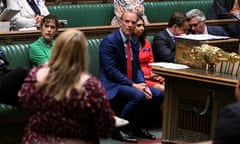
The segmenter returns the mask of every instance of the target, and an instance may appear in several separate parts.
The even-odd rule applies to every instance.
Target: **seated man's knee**
[[[136,101],[140,102],[146,99],[145,98],[145,97],[144,93],[139,91],[140,92],[136,92],[134,97],[133,100]]]
[[[165,92],[158,90],[160,89],[152,88],[153,87],[150,88],[153,95],[153,100],[155,101],[162,102],[163,101],[164,93]]]

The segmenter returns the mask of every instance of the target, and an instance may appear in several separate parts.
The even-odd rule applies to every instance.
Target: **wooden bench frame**
[[[0,45],[9,44],[28,43],[35,41],[40,35],[41,35],[40,30],[36,30],[32,31],[16,31],[4,32],[0,32],[0,36],[1,42],[0,40]],[[112,32],[118,28],[118,26],[112,26],[108,25],[110,26],[104,26],[86,27],[66,28],[61,28],[57,31],[60,33],[68,29],[78,29],[84,32],[88,38],[90,38],[103,37]],[[163,22],[159,23],[151,23],[147,25],[146,24],[145,31],[146,31],[148,35],[154,35],[161,31],[162,30],[167,27],[167,22]],[[229,24],[238,21],[234,19],[222,19],[220,20],[207,20],[206,23],[208,25],[221,25],[221,26]]]

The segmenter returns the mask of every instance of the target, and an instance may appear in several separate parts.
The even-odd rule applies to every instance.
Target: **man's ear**
[[[177,24],[174,24],[173,27],[175,29],[178,27]]]

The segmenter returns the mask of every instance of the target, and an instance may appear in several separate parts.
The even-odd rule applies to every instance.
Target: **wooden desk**
[[[166,88],[164,100],[162,143],[175,143],[196,142],[209,140],[213,138],[215,125],[220,108],[230,103],[235,101],[235,94],[234,96],[236,81],[237,83],[237,76],[230,75],[217,73],[213,74],[208,74],[205,70],[192,68],[188,69],[177,70],[162,68],[156,66],[152,67],[154,72],[166,78]]]

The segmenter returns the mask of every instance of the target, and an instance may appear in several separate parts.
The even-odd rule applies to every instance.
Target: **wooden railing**
[[[36,40],[41,34],[40,30],[33,30],[29,31],[19,31],[5,32],[1,32],[0,35],[0,45],[9,44],[27,43],[30,43]],[[115,26],[98,26],[96,27],[85,27],[67,28],[60,28],[58,31],[58,33],[60,33],[68,29],[77,29],[83,31],[88,38],[101,37],[102,37],[107,34],[112,32],[113,31],[117,29],[117,27]]]
[[[6,44],[23,43],[29,43],[35,41],[41,34],[39,30],[35,30],[33,31],[16,31],[4,32],[0,32],[0,45]],[[112,26],[108,25],[110,26],[104,26],[86,27],[66,28],[61,28],[57,31],[60,33],[68,29],[77,29],[83,31],[88,38],[103,37],[112,32],[118,28],[118,26]],[[145,30],[148,35],[154,35],[156,34],[167,27],[167,22],[163,22],[159,23],[151,23],[147,25],[146,24]],[[225,19],[223,20],[208,20],[206,21],[207,25],[226,25],[233,22],[236,22],[236,20],[232,19]]]

